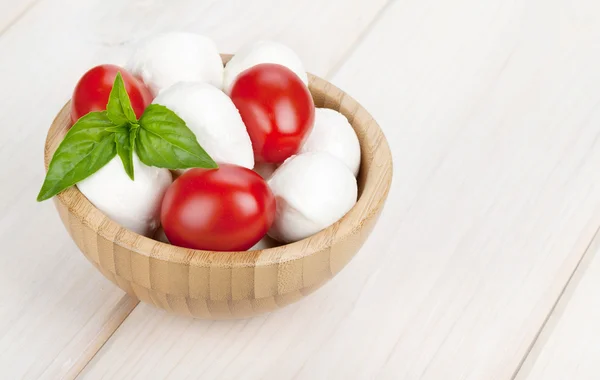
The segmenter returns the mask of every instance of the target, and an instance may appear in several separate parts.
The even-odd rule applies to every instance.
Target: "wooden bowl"
[[[260,251],[232,252],[214,252],[186,249],[162,243],[129,231],[111,220],[89,202],[85,196],[74,186],[54,197],[54,203],[70,236],[90,262],[107,278],[129,294],[145,302],[175,313],[206,319],[243,318],[271,311],[296,301],[317,289],[341,270],[361,247],[374,226],[386,199],[392,179],[392,158],[386,139],[376,122],[355,100],[325,80],[309,74],[309,86],[316,106],[338,110],[348,118],[358,135],[362,151],[362,162],[358,179],[359,198],[355,206],[338,222],[313,236],[294,243]],[[46,169],[55,150],[64,137],[70,125],[70,108],[68,103],[56,117],[48,132],[44,156]]]

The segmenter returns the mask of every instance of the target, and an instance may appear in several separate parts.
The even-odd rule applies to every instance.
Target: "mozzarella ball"
[[[131,180],[126,173],[119,157],[117,156],[95,173],[77,184],[79,189],[88,199],[94,205],[110,218],[127,229],[145,236],[152,236],[160,223],[160,208],[163,197],[168,187],[172,182],[171,173],[166,169],[147,166],[140,161],[136,154],[133,154],[133,163],[135,180]]]
[[[345,116],[337,111],[324,108],[316,108],[313,128],[307,139],[299,151],[299,154],[307,152],[324,152],[328,153],[342,161],[352,172],[356,176],[360,168],[361,154],[359,141],[355,132]]]
[[[149,87],[155,96],[164,89],[180,81],[195,81],[208,83],[218,88],[222,88],[223,74],[223,64],[215,43],[207,37],[191,33],[179,32],[172,32],[155,36],[142,41],[131,57],[127,67],[133,74],[141,78]]]
[[[297,241],[312,235],[324,229],[337,221],[351,209],[357,200],[357,182],[351,171],[339,160],[328,153],[318,152],[310,152],[290,157],[275,172],[268,183],[276,199],[276,215],[275,220],[268,234],[276,240],[286,243]]]
[[[191,82],[180,82],[164,90],[154,99],[153,103],[164,105],[183,119],[190,130],[194,132],[199,143],[208,154],[218,163],[230,163],[252,169],[254,165],[254,156],[251,141],[241,117],[236,107],[229,97],[214,86],[205,83]]]
[[[300,59],[292,49],[280,43],[269,41],[260,41],[253,44],[247,45],[238,51],[225,66],[223,80],[223,88],[226,93],[229,94],[235,80],[240,73],[256,65],[264,63],[272,63],[281,65],[286,67],[298,75],[303,82],[308,86],[308,76]]]

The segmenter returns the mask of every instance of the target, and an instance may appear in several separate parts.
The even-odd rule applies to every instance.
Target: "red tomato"
[[[209,169],[197,168],[189,170],[174,181],[165,194],[161,209],[161,221],[166,235],[171,243],[175,245],[194,249],[218,251],[240,251],[249,249],[265,235],[273,222],[275,215],[275,199],[266,182],[256,173],[246,168],[230,164],[220,164],[219,169]]]
[[[71,108],[71,117],[73,122],[90,112],[106,110],[109,97],[117,72],[121,72],[126,90],[130,98],[133,110],[138,118],[141,116],[145,108],[152,102],[153,98],[151,92],[145,84],[121,67],[114,65],[105,64],[94,67],[84,74],[77,84],[72,97]]]
[[[298,76],[286,67],[275,64],[266,63],[254,66],[240,74],[232,86],[231,98],[241,115],[251,139],[256,161],[261,162],[280,163],[298,151],[311,130],[314,122],[314,104],[310,93],[305,85]]]

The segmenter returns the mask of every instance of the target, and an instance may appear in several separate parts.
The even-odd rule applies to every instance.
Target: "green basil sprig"
[[[177,115],[166,107],[155,104],[148,106],[139,120],[136,118],[120,72],[115,79],[109,98],[106,111],[91,112],[79,119],[70,129],[52,157],[43,185],[37,197],[37,201],[45,201],[93,174],[118,155],[128,176],[134,181],[133,155],[134,151],[145,165],[171,169],[184,169],[197,167],[217,169],[217,165],[199,144],[195,135]]]

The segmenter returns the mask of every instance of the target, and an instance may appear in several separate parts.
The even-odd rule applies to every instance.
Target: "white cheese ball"
[[[225,66],[223,80],[223,88],[226,93],[229,94],[235,80],[239,74],[248,69],[259,64],[266,63],[272,63],[281,65],[287,67],[292,71],[308,86],[308,76],[300,59],[292,49],[278,42],[266,41],[260,41],[245,46],[238,51]]]
[[[230,163],[252,169],[254,165],[254,156],[251,141],[241,117],[236,107],[229,97],[214,86],[205,83],[191,82],[180,82],[164,90],[154,99],[153,103],[164,105],[175,113],[186,122],[186,124],[195,135],[199,143],[208,154],[218,163]]]
[[[276,215],[273,225],[267,234],[277,240],[286,243],[297,241],[312,235],[335,223],[351,209],[357,200],[357,183],[355,178],[348,168],[339,160],[329,154],[321,152],[310,152],[291,157],[282,164],[275,172],[268,183],[276,199]]]
[[[171,173],[166,169],[147,166],[140,161],[135,153],[133,159],[134,174],[135,180],[131,180],[126,173],[118,155],[95,173],[77,184],[78,188],[88,199],[94,205],[115,222],[132,231],[145,236],[152,236],[160,223],[160,209],[163,197],[168,187],[172,182]]]
[[[324,108],[316,108],[313,128],[308,137],[299,151],[299,154],[307,152],[325,152],[330,154],[342,161],[352,172],[356,176],[360,168],[361,154],[359,141],[355,132],[345,116],[337,111]]]
[[[191,33],[179,32],[172,32],[155,36],[142,41],[131,57],[127,67],[133,74],[141,78],[151,90],[155,96],[164,89],[180,81],[195,81],[208,83],[218,88],[222,88],[223,80],[223,64],[215,43],[207,37]]]

